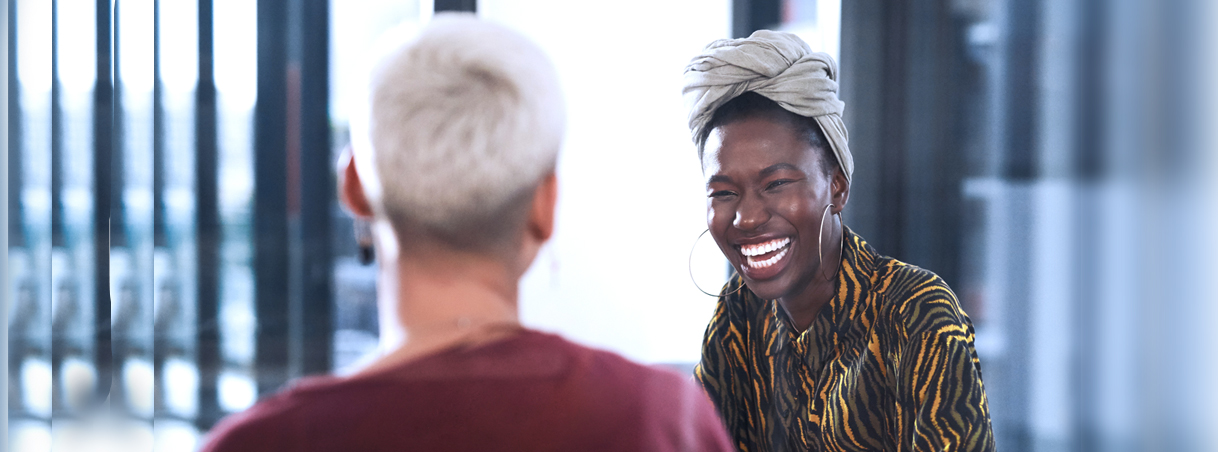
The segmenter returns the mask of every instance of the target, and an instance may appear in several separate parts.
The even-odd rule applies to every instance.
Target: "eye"
[[[766,191],[773,190],[787,184],[794,182],[794,180],[784,179],[780,179],[769,183],[766,187]]]
[[[717,199],[721,199],[737,195],[735,193],[730,191],[724,190],[719,191],[715,191],[708,195],[709,198]]]

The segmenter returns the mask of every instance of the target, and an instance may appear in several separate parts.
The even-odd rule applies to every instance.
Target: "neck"
[[[391,366],[436,351],[457,345],[483,343],[519,331],[517,296],[519,275],[512,266],[490,257],[439,248],[413,247],[400,253],[391,254],[392,258],[382,263],[378,279],[382,357],[364,372]]]
[[[823,245],[823,255],[810,281],[804,285],[802,290],[779,299],[780,306],[784,308],[793,322],[796,329],[800,331],[806,330],[813,322],[822,310],[836,295],[836,281],[841,263],[844,228],[834,215],[834,225],[827,230]]]

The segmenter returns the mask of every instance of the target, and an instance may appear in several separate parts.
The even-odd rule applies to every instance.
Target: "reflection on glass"
[[[60,396],[63,401],[60,408],[65,408],[70,411],[79,411],[87,408],[95,389],[98,377],[97,372],[92,362],[77,356],[65,358],[60,365],[58,379],[59,391],[56,395]]]

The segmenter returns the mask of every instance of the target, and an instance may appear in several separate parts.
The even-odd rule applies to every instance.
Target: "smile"
[[[781,238],[757,244],[744,245],[740,246],[740,253],[745,256],[745,264],[752,269],[763,269],[772,266],[787,255],[791,238]]]

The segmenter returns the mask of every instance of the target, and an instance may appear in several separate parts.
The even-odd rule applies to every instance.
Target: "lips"
[[[742,271],[752,279],[763,279],[771,277],[779,272],[785,263],[784,259],[790,251],[791,240],[788,236],[759,243],[740,245],[739,249],[743,259]]]

